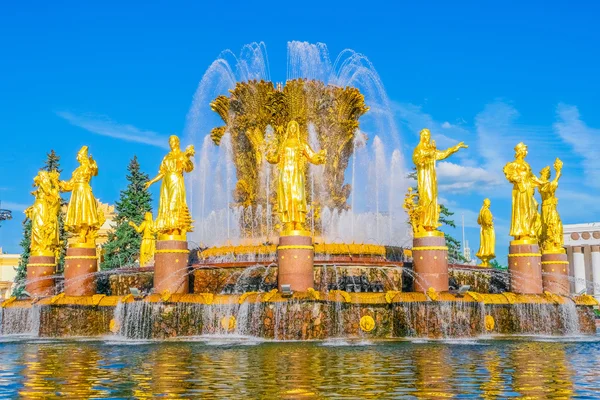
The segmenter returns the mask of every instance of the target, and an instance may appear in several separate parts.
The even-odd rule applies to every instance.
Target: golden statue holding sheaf
[[[34,186],[36,189],[31,194],[35,196],[35,201],[33,205],[25,210],[25,214],[32,221],[31,230],[31,238],[30,251],[32,256],[54,256],[58,250],[59,246],[59,238],[58,215],[61,202],[59,188],[59,175],[57,171],[49,172],[41,170],[34,179]]]
[[[142,267],[150,265],[154,257],[155,249],[155,232],[153,218],[151,212],[146,212],[143,221],[139,226],[130,220],[128,224],[139,233],[143,234],[140,248],[139,263],[140,267]]]
[[[540,238],[540,242],[542,249],[545,253],[565,253],[563,246],[564,241],[563,234],[563,225],[557,209],[558,200],[555,195],[558,186],[558,182],[562,174],[563,163],[558,157],[555,161],[554,166],[556,173],[554,180],[551,180],[551,171],[549,166],[545,167],[540,174],[540,184],[538,189],[542,199],[542,205],[541,218],[542,226]]]
[[[163,159],[160,166],[158,175],[147,183],[145,187],[149,188],[152,184],[162,180],[160,192],[159,207],[157,217],[154,223],[154,229],[159,235],[159,240],[186,240],[186,233],[193,231],[192,220],[186,200],[186,194],[183,174],[191,172],[194,168],[192,159],[195,154],[194,146],[189,144],[183,152],[180,147],[180,141],[177,136],[173,135],[169,139],[169,145],[171,150]]]
[[[92,156],[88,156],[88,146],[83,146],[77,154],[77,160],[80,165],[74,171],[70,180],[60,182],[59,187],[62,192],[72,192],[64,223],[67,231],[77,236],[76,246],[87,247],[95,247],[95,241],[98,231],[105,220],[103,213],[98,208],[97,201],[94,197],[90,183],[93,176],[97,176],[98,168],[96,163]]]
[[[462,142],[446,150],[438,150],[435,141],[431,141],[431,134],[429,129],[423,129],[420,133],[420,141],[413,153],[413,161],[416,167],[418,204],[418,219],[416,228],[413,224],[413,230],[416,236],[443,236],[443,234],[436,229],[440,226],[439,219],[440,207],[438,204],[438,198],[437,178],[435,166],[437,161],[445,159],[457,152],[462,148],[469,147]]]
[[[528,153],[527,146],[521,142],[515,146],[515,160],[506,164],[503,171],[508,181],[513,184],[512,197],[512,213],[510,235],[514,237],[515,241],[519,241],[525,243],[536,243],[540,234],[541,228],[541,218],[538,211],[538,204],[534,197],[536,187],[540,186],[543,182],[533,174],[530,165],[524,160]]]
[[[301,141],[299,124],[294,120],[288,123],[284,137],[278,144],[270,137],[267,146],[266,158],[269,163],[278,165],[279,175],[277,185],[277,210],[279,214],[280,221],[283,225],[282,235],[303,235],[308,234],[304,226],[308,210],[305,191],[305,161],[314,164],[323,164],[326,159],[327,151],[323,150],[316,152],[312,150],[308,143]]]
[[[478,217],[477,222],[480,226],[480,247],[476,255],[482,262],[481,266],[488,267],[489,265],[489,261],[495,258],[495,234],[493,220],[493,216],[490,209],[491,202],[487,197],[484,201]]]

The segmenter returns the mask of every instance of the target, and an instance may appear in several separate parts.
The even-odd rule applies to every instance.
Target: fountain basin
[[[119,335],[131,338],[161,339],[171,337],[216,334],[246,335],[279,340],[319,340],[334,337],[384,339],[396,339],[406,337],[469,337],[490,334],[540,334],[555,335],[595,333],[593,306],[598,303],[590,296],[568,298],[547,293],[543,295],[491,294],[467,293],[463,298],[450,293],[435,293],[435,300],[423,293],[406,293],[391,291],[384,293],[352,293],[336,290],[326,292],[308,291],[285,298],[275,290],[267,293],[245,293],[240,295],[190,294],[154,294],[138,301],[131,296],[94,296],[72,297],[61,295],[32,301],[10,300],[2,304],[0,329],[3,334],[28,333],[45,337],[91,336]]]

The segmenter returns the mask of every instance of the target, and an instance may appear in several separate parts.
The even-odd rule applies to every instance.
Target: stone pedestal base
[[[189,292],[188,259],[189,255],[188,244],[186,240],[158,240],[156,243],[154,275],[154,293],[161,293],[167,290],[171,293],[188,294]]]
[[[543,294],[542,277],[541,256],[538,244],[510,244],[508,258],[511,284],[511,292],[523,294]]]
[[[414,291],[421,292],[427,291],[430,287],[439,292],[449,291],[448,260],[448,250],[443,236],[431,236],[427,237],[415,237],[413,240],[413,268],[415,275]]]
[[[550,253],[546,254],[542,254],[541,262],[542,266],[542,275],[543,289],[552,293],[565,296],[570,295],[569,266],[568,258],[566,253]]]
[[[65,259],[64,282],[64,292],[66,296],[90,296],[96,294],[96,279],[95,275],[98,269],[97,265],[98,261],[95,247],[69,247],[67,250],[67,255]]]
[[[41,297],[54,295],[55,278],[53,278],[56,268],[56,261],[54,256],[35,256],[31,255],[27,267],[27,273],[25,290],[33,297]]]
[[[303,292],[310,288],[314,288],[314,272],[313,274],[314,249],[311,236],[281,236],[279,239],[279,245],[277,249],[278,267],[278,288],[281,292],[282,285],[290,285],[292,291],[296,291]]]

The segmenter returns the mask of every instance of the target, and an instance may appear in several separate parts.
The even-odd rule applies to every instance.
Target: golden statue
[[[440,226],[439,219],[440,209],[437,198],[437,179],[435,167],[436,161],[445,159],[463,148],[469,147],[462,142],[446,150],[441,151],[436,148],[435,141],[431,141],[431,135],[429,129],[423,129],[420,133],[420,141],[413,153],[413,161],[416,167],[417,173],[417,191],[419,198],[419,212],[418,227],[413,229],[423,235],[443,236],[443,234],[436,229]]]
[[[163,159],[160,166],[158,175],[153,179],[146,183],[145,189],[148,189],[152,184],[162,180],[159,202],[159,207],[157,217],[154,223],[154,229],[159,235],[159,240],[186,240],[186,233],[193,231],[192,220],[186,200],[186,194],[183,174],[191,172],[194,167],[192,159],[195,154],[194,146],[190,145],[186,147],[185,151],[181,151],[179,138],[173,134],[169,139],[170,151]]]
[[[420,213],[420,209],[418,203],[418,194],[414,192],[412,187],[409,187],[407,192],[405,196],[403,207],[407,213],[409,218],[409,223],[413,229],[413,235],[416,236],[421,233],[425,232],[423,228],[419,224]]]
[[[33,205],[25,210],[26,216],[32,221],[31,230],[31,238],[30,251],[32,256],[54,256],[59,248],[59,238],[58,215],[61,201],[59,191],[59,175],[57,171],[50,172],[44,171],[40,171],[34,179],[34,185],[37,189],[32,192],[35,197],[35,201]]]
[[[541,226],[541,219],[538,210],[538,204],[534,197],[535,187],[539,186],[542,182],[532,173],[530,165],[524,160],[528,153],[526,144],[521,142],[515,146],[515,160],[506,164],[503,171],[509,182],[513,183],[512,198],[512,213],[510,235],[514,237],[515,241],[521,241],[525,243],[530,243],[537,242]]]
[[[558,185],[558,181],[562,174],[562,168],[563,164],[561,160],[557,158],[554,164],[554,168],[556,172],[555,178],[551,182],[551,171],[549,166],[545,167],[540,174],[540,184],[538,188],[542,199],[542,211],[541,213],[542,227],[540,238],[540,243],[544,252],[549,253],[564,253],[563,245],[564,241],[563,234],[563,227],[561,219],[557,210],[558,199],[554,196]]]
[[[495,234],[493,220],[493,216],[490,210],[491,201],[487,198],[484,201],[478,217],[477,222],[480,226],[480,247],[476,255],[482,262],[481,266],[488,267],[489,265],[489,261],[495,258]]]
[[[92,177],[97,175],[98,171],[98,167],[92,156],[88,156],[88,146],[83,146],[77,154],[77,160],[80,165],[74,171],[70,180],[66,181],[61,181],[59,185],[61,191],[66,192],[72,192],[64,223],[67,231],[78,236],[77,244],[81,246],[90,247],[95,247],[95,241],[97,233],[104,221],[104,216],[97,206],[97,201],[94,197],[90,183]]]
[[[129,225],[139,233],[143,234],[142,240],[140,248],[139,263],[140,267],[148,266],[154,258],[155,248],[155,232],[153,218],[151,212],[145,212],[144,220],[139,226],[129,220]]]
[[[283,228],[282,235],[307,235],[304,225],[306,218],[307,208],[305,190],[305,160],[314,164],[323,164],[326,159],[326,149],[315,153],[308,144],[300,139],[300,133],[299,124],[293,120],[288,123],[286,132],[282,140],[277,144],[270,138],[267,148],[266,158],[269,163],[278,165],[279,175],[277,187],[277,209]]]

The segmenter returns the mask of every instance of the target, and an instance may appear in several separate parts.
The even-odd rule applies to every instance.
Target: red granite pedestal
[[[282,285],[290,285],[292,291],[296,291],[303,292],[310,288],[314,288],[314,272],[313,274],[314,249],[311,236],[296,235],[294,236],[281,236],[279,239],[279,245],[277,249],[278,267],[278,287],[281,292]]]
[[[512,293],[527,294],[543,294],[541,254],[537,243],[521,243],[521,241],[512,241],[509,249],[509,253],[508,257],[510,277],[510,285]]]
[[[568,258],[566,253],[561,252],[559,253],[546,253],[542,254],[541,262],[543,275],[542,273],[543,290],[556,294],[566,296],[570,295],[569,266]]]
[[[413,246],[412,250],[413,256],[413,270],[415,274],[414,286],[414,290],[420,292],[426,291],[431,288],[438,292],[449,291],[448,262],[448,249],[446,245],[444,236],[435,236],[415,237],[413,240]]]
[[[158,240],[156,243],[154,275],[154,293],[161,293],[167,290],[171,293],[185,294],[189,292],[188,257],[189,255],[188,244],[186,240]]]
[[[65,258],[64,283],[64,292],[66,296],[90,296],[96,294],[96,279],[95,274],[98,270],[98,259],[95,247],[80,247],[76,245],[67,249],[67,254]]]
[[[54,295],[55,285],[55,280],[53,277],[56,270],[56,261],[54,255],[31,255],[27,267],[27,281],[25,289],[32,297],[41,297]]]

